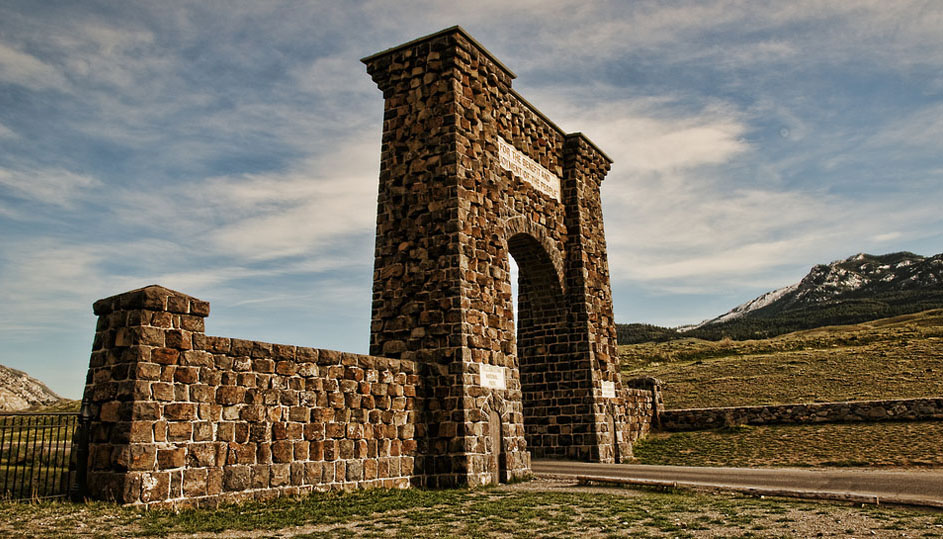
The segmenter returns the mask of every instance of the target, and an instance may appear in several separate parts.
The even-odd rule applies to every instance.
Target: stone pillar
[[[445,33],[424,41],[364,59],[369,74],[383,93],[385,100],[380,169],[370,354],[421,361],[426,404],[417,434],[418,445],[417,472],[431,486],[446,486],[464,483],[468,466],[463,439],[464,361],[468,361],[468,349],[463,346],[464,332],[461,300],[462,274],[458,216],[459,212],[456,137],[462,118],[455,113],[462,83],[455,65],[459,49],[456,35]]]
[[[186,451],[167,441],[166,421],[178,420],[188,423],[197,417],[196,405],[161,405],[162,401],[187,400],[187,396],[175,394],[175,381],[192,375],[192,368],[172,368],[192,347],[192,334],[204,332],[204,319],[209,313],[209,303],[155,285],[100,300],[93,305],[98,320],[84,397],[91,411],[88,482],[90,496],[101,499],[112,499],[120,503],[143,503],[182,497]]]
[[[603,462],[614,462],[619,457],[631,455],[629,427],[624,408],[625,402],[620,379],[616,335],[600,194],[601,185],[611,166],[611,160],[581,133],[567,134],[565,148],[563,194],[567,209],[566,216],[567,235],[566,255],[568,300],[571,310],[578,362],[586,364],[591,375],[591,422],[583,440],[586,451],[579,454],[581,458]],[[609,386],[615,396],[606,396],[605,385]]]

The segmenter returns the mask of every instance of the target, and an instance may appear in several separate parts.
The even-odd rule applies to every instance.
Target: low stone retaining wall
[[[209,303],[157,286],[153,286],[97,301],[93,309],[99,317],[85,393],[92,417],[88,479],[90,495],[129,504],[201,505],[330,489],[410,486],[416,449],[418,371],[415,362],[332,351],[204,335],[204,319],[209,313]]]
[[[626,427],[623,432],[628,436],[629,447],[638,440],[646,436],[652,428],[652,420],[657,409],[653,391],[628,387],[623,389],[620,394],[626,413]],[[623,457],[631,457],[631,453]]]
[[[662,399],[661,382],[653,377],[640,377],[636,378],[623,380],[623,397],[628,415],[627,419],[629,440],[631,444],[644,437],[653,429],[658,429],[657,419],[664,407]]]
[[[934,420],[943,419],[943,398],[917,398],[911,399],[837,402],[762,406],[729,407],[663,410],[659,416],[661,431],[681,431],[704,430],[739,425],[794,424],[856,422]]]

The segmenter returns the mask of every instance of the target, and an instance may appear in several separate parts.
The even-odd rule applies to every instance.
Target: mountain
[[[27,373],[0,365],[0,411],[8,412],[25,410],[35,406],[43,406],[55,403],[62,399],[39,380],[30,377]]]
[[[676,329],[677,337],[695,337],[714,340],[726,337],[737,339],[764,338],[794,331],[828,325],[849,324],[943,307],[943,253],[927,258],[906,251],[881,255],[860,254],[825,265],[817,265],[798,283],[766,293],[719,316],[696,325]],[[643,334],[635,335],[625,326],[620,329],[619,342],[626,344],[639,341]],[[661,334],[657,340],[670,340],[671,334]],[[645,334],[655,334],[650,328]]]

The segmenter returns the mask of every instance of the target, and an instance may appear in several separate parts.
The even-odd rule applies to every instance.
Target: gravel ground
[[[445,504],[432,501],[431,505],[376,512],[344,520],[256,530],[234,522],[233,528],[222,531],[189,531],[175,515],[164,514],[161,527],[155,528],[145,512],[98,503],[89,505],[0,503],[0,537],[138,537],[146,534],[174,538],[209,537],[259,538],[264,537],[604,537],[943,537],[943,513],[905,508],[864,506],[779,499],[759,499],[724,493],[694,492],[665,492],[613,487],[584,487],[565,479],[537,479],[527,482],[481,490],[452,492],[453,503]],[[189,521],[202,519],[198,512]]]

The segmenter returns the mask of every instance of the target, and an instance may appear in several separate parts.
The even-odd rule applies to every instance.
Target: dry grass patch
[[[620,346],[624,377],[654,376],[665,382],[664,399],[667,408],[731,406],[938,396],[943,395],[943,309],[849,326],[836,326],[798,332],[763,340],[747,341],[706,341],[691,339],[667,342]]]
[[[753,467],[760,466],[801,466],[943,467],[943,454],[939,449],[943,443],[943,422],[925,422],[891,423],[872,423],[797,425],[743,426],[720,430],[672,433],[653,433],[636,444],[633,450],[638,463],[664,465]]]

